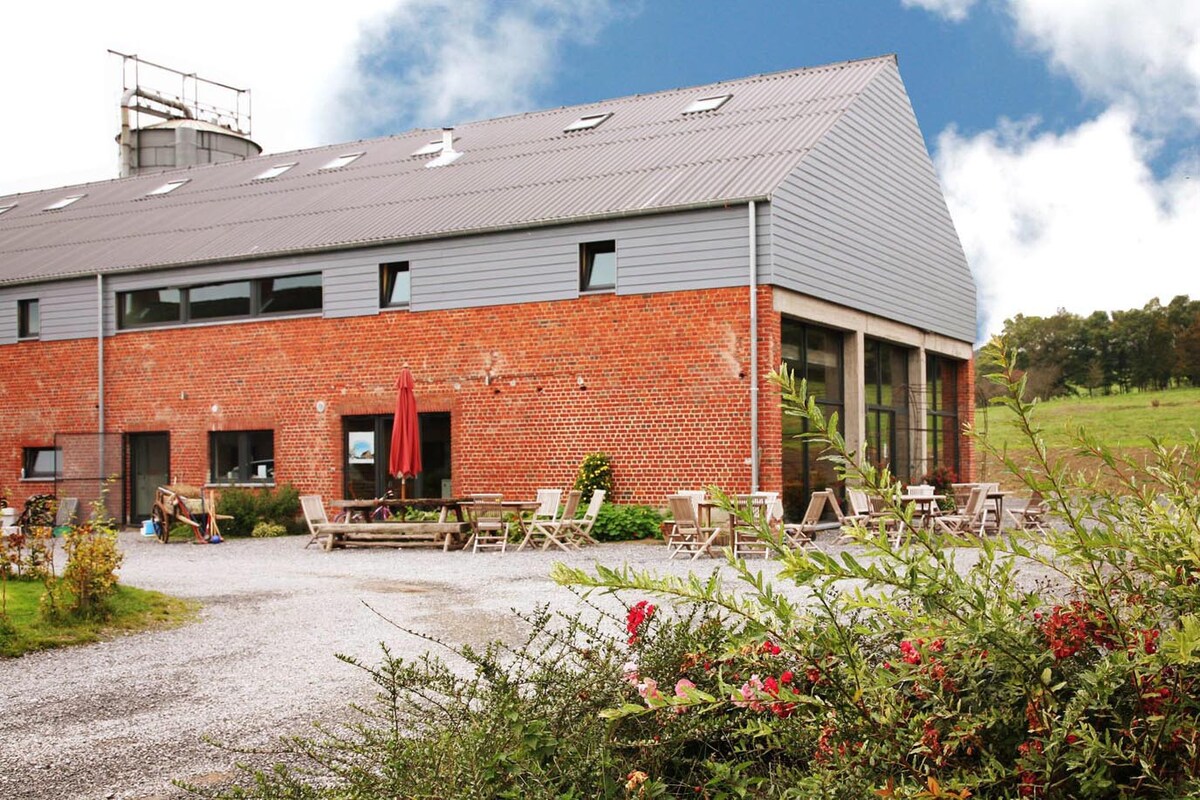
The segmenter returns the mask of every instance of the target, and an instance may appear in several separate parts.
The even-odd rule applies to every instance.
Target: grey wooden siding
[[[105,275],[104,284],[106,335],[116,332],[116,295],[121,292],[158,287],[175,287],[316,271],[323,273],[323,315],[332,318],[379,314],[379,265],[395,261],[408,261],[412,275],[412,312],[553,300],[570,300],[579,296],[578,255],[581,242],[612,239],[617,242],[617,293],[632,294],[739,286],[747,283],[749,220],[747,206],[741,205],[428,241],[334,253]],[[0,343],[16,341],[16,298],[39,297],[43,340],[95,337],[95,279],[91,278],[0,291]],[[757,250],[761,280],[769,276],[772,219],[768,203],[757,207],[758,234]]]
[[[772,196],[772,282],[803,293],[965,341],[976,339],[976,298],[975,285],[908,98],[895,67],[889,65]]]
[[[0,344],[11,344],[17,342],[18,311],[18,300],[37,299],[40,318],[40,339],[46,341],[96,337],[96,292],[95,279],[91,278],[0,289]]]

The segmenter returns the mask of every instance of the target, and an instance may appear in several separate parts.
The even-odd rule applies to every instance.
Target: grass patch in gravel
[[[14,580],[7,582],[7,620],[0,618],[0,657],[15,657],[33,651],[94,642],[120,634],[182,625],[195,618],[199,604],[153,591],[118,585],[115,594],[107,601],[108,615],[102,619],[70,619],[55,623],[44,618],[39,607],[46,586],[40,581]]]

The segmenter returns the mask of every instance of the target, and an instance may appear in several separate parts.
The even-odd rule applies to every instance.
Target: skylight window
[[[730,94],[701,98],[693,101],[683,110],[682,114],[688,114],[716,110],[731,98]]]
[[[57,210],[62,209],[74,203],[86,195],[80,194],[65,197],[48,206],[43,209],[45,211]]]
[[[412,152],[410,156],[420,156],[431,155],[436,153],[440,153],[443,149],[444,145],[442,140],[436,140],[429,143]]]
[[[18,205],[16,203],[0,206],[0,215],[16,207]]]
[[[564,132],[570,132],[595,128],[612,116],[612,112],[583,116],[576,120],[564,128]]]
[[[296,162],[289,162],[275,165],[253,177],[253,180],[265,180],[272,179],[286,172],[296,165]]]
[[[168,182],[147,193],[146,197],[168,194],[172,192],[189,181],[189,179],[181,179]]]
[[[332,170],[342,168],[350,164],[362,156],[364,152],[358,152],[354,153],[344,154],[333,159],[319,168],[322,170]]]

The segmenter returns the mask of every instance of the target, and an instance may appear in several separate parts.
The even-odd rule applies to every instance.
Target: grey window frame
[[[269,485],[274,484],[274,466],[271,474],[265,479],[256,479],[250,473],[250,465],[253,461],[250,457],[251,446],[250,437],[256,434],[271,434],[271,459],[273,464],[275,459],[275,449],[274,445],[275,433],[274,429],[248,429],[246,430],[225,430],[209,432],[209,484],[214,485],[246,484]],[[217,473],[217,466],[216,450],[218,437],[230,437],[237,436],[236,445],[238,455],[237,476],[231,479]]]
[[[412,272],[411,261],[396,261],[380,264],[380,308],[411,308],[412,296]],[[401,273],[408,275],[408,300],[401,302],[392,302],[391,297],[395,284],[396,276]]]
[[[579,244],[579,289],[581,293],[602,292],[612,292],[616,290],[618,273],[616,241],[612,239],[583,242]],[[611,284],[592,285],[592,274],[596,256],[611,253],[613,258],[613,279]]]
[[[56,480],[62,477],[62,453],[61,448],[50,446],[44,447],[24,447],[22,453],[22,476],[24,480]],[[54,458],[54,470],[50,473],[36,471],[32,468],[36,464],[38,453],[51,452]]]
[[[251,278],[244,278],[183,286],[161,286],[140,288],[116,293],[117,330],[132,330],[193,324],[208,324],[225,321],[267,318],[292,314],[313,314],[322,312],[324,308],[323,273],[319,270]],[[317,308],[274,311],[264,311],[262,307],[263,287],[265,282],[304,277],[311,275],[320,276],[321,301]],[[197,289],[246,282],[250,283],[249,313],[193,319],[191,309],[191,292]],[[127,295],[152,291],[179,291],[180,317],[176,319],[139,324],[131,324],[124,316],[124,299]]]
[[[18,339],[40,339],[40,303],[38,298],[18,299]],[[36,328],[30,327],[30,309],[37,309],[36,315],[37,323]]]

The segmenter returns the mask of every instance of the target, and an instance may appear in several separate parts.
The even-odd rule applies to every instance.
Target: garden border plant
[[[529,639],[521,647],[452,648],[474,671],[463,679],[433,656],[409,662],[386,655],[382,666],[367,668],[380,689],[379,702],[358,724],[311,739],[290,740],[283,752],[303,766],[255,774],[251,784],[218,793],[227,797],[445,797],[1090,798],[1197,796],[1200,653],[1200,438],[1174,448],[1154,443],[1155,458],[1145,465],[1119,459],[1081,431],[1077,446],[1097,467],[1089,474],[1068,473],[1061,459],[1046,451],[1010,355],[998,343],[986,349],[1009,407],[1034,445],[1038,468],[1016,476],[1051,503],[1056,526],[1042,539],[1020,532],[953,547],[937,533],[916,528],[898,544],[878,530],[858,529],[854,546],[839,553],[777,548],[781,580],[797,583],[799,600],[785,595],[744,561],[728,558],[742,590],[726,591],[719,576],[676,578],[601,567],[592,573],[558,564],[553,577],[576,591],[633,594],[624,616],[601,613],[599,622],[537,616]],[[784,369],[771,377],[781,391],[784,413],[808,420],[806,438],[850,481],[882,494],[896,514],[911,520],[912,508],[899,502],[900,486],[888,471],[874,469],[847,445],[800,383]],[[1052,579],[1035,587],[1019,579],[1021,570],[1034,567]],[[1099,477],[1115,478],[1121,489],[1109,490]]]

